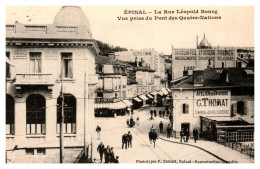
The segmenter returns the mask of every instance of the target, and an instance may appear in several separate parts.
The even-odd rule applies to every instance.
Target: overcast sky
[[[171,54],[171,48],[172,44],[176,48],[196,48],[196,36],[199,35],[199,43],[203,37],[204,32],[208,40],[213,46],[229,46],[254,47],[254,7],[207,7],[179,7],[175,6],[169,7],[126,7],[90,6],[92,7],[81,6],[82,9],[89,20],[94,39],[103,41],[112,45],[117,46],[125,47],[129,49],[134,49],[153,48],[159,52],[163,52],[165,54]],[[149,21],[120,21],[116,18],[119,16],[126,16],[131,17],[140,16],[147,16],[145,15],[124,15],[124,10],[127,9],[144,10],[153,12],[155,10],[169,10],[173,11],[180,10],[194,10],[192,9],[218,10],[218,14],[209,14],[212,16],[221,16],[222,19],[218,20],[188,20],[184,21],[176,20],[165,20],[161,21],[157,20]],[[29,7],[24,6],[16,7],[6,7],[6,23],[10,24],[18,21],[27,24],[51,24],[56,14],[62,8],[59,6],[35,6]],[[199,16],[203,14],[183,14],[183,16]],[[170,15],[161,14],[156,16],[181,16],[176,14]],[[148,14],[149,16],[154,17],[154,14]]]

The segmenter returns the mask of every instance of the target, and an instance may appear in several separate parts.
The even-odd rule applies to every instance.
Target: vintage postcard
[[[255,163],[255,108],[254,84],[255,70],[254,65],[255,55],[254,32],[254,6],[82,6],[6,6],[5,41],[6,66],[5,77],[6,92],[5,99],[5,163],[98,163],[172,164]]]

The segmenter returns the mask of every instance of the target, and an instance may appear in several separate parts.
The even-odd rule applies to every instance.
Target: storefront
[[[123,102],[124,101],[118,101],[120,102],[112,103],[96,103],[94,104],[95,112],[95,117],[114,117],[120,115],[125,115],[127,112],[128,105]]]

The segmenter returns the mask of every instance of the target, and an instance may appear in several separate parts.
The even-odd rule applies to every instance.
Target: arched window
[[[64,133],[69,134],[76,134],[76,101],[75,97],[70,94],[64,94]],[[60,96],[57,100],[57,104],[59,105],[57,108],[57,133],[60,133],[61,114],[61,105],[62,101]]]
[[[33,94],[29,96],[26,101],[26,130],[27,134],[45,134],[46,132],[46,119],[45,121],[46,114],[45,109],[46,103],[45,98],[41,95],[37,94]]]
[[[8,95],[6,95],[6,134],[12,134],[13,136],[14,132],[14,100],[12,96]]]

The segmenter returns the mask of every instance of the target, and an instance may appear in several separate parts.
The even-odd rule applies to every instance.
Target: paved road
[[[128,128],[126,124],[126,120],[130,116],[119,116],[116,118],[96,118],[96,124],[101,126],[102,129],[101,134],[101,140],[93,139],[94,147],[94,151],[100,141],[107,145],[114,147],[115,155],[118,155],[120,163],[134,163],[138,162],[155,163],[180,163],[182,162],[187,163],[192,162],[196,162],[195,159],[199,162],[207,162],[211,161],[216,162],[222,162],[210,154],[209,154],[197,148],[192,147],[180,144],[176,144],[158,139],[155,148],[151,145],[148,138],[148,134],[149,130],[152,124],[157,128],[160,121],[163,121],[164,125],[166,126],[168,122],[167,118],[163,119],[158,117],[153,120],[148,120],[150,115],[149,110],[143,110],[134,113],[134,120],[138,115],[140,118],[140,125],[133,128]],[[123,134],[129,131],[133,134],[133,148],[126,149],[122,149],[121,139]],[[92,157],[100,159],[98,154],[95,150]]]

